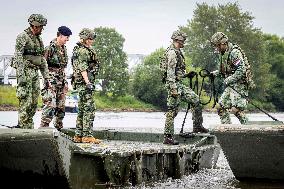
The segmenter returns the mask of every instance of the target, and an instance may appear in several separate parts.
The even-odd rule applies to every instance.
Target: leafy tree
[[[186,43],[185,48],[186,56],[190,56],[194,67],[199,67],[208,69],[210,71],[217,69],[217,65],[214,63],[215,57],[210,41],[211,37],[215,32],[220,31],[225,33],[229,37],[229,41],[239,44],[246,54],[252,66],[252,70],[254,75],[254,80],[257,86],[257,87],[253,92],[251,96],[260,100],[263,101],[267,98],[269,89],[272,82],[273,77],[270,73],[271,66],[264,61],[265,57],[265,46],[262,32],[258,29],[253,27],[253,17],[247,12],[242,12],[238,4],[236,3],[228,3],[224,5],[210,6],[205,3],[197,4],[197,8],[194,11],[193,19],[189,21],[186,26],[179,27],[188,34],[189,38]]]
[[[125,95],[127,91],[128,87],[129,79],[127,59],[127,55],[123,50],[123,44],[125,40],[122,35],[117,32],[113,28],[99,27],[100,28],[95,28],[95,32],[97,36],[94,43],[94,46],[97,51],[98,56],[101,63],[101,65],[98,78],[101,80],[100,84],[102,88],[102,93],[105,94],[110,93],[114,96],[118,96]]]
[[[164,88],[164,85],[161,80],[162,80],[162,74],[159,68],[160,57],[162,56],[165,50],[161,48],[160,48],[145,58],[143,62],[135,67],[133,75],[132,92],[136,98],[137,98],[147,103],[150,103],[162,109],[166,109],[166,102],[167,94]]]
[[[271,70],[274,75],[275,73],[275,75],[272,86],[270,87],[269,94],[269,98],[279,111],[284,111],[284,74],[283,76],[284,70],[284,53],[283,55],[284,49],[284,39],[279,37],[275,35],[270,35],[266,34],[265,36],[266,52],[267,50],[266,62],[271,65]]]

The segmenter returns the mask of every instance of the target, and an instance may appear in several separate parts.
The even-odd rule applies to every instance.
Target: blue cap
[[[68,27],[64,26],[60,26],[58,29],[58,32],[63,35],[65,36],[69,36],[73,34],[72,33],[70,29]]]

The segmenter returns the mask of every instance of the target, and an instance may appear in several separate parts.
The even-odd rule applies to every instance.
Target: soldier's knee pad
[[[238,113],[240,110],[238,108],[234,107],[232,107],[231,112],[234,114],[238,114]]]
[[[221,105],[219,105],[215,108],[217,108],[217,111],[218,115],[223,115],[225,111],[225,108]]]

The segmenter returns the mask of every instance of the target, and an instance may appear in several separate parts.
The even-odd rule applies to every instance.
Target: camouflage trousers
[[[168,110],[166,113],[166,118],[164,130],[164,134],[169,134],[173,135],[174,133],[174,119],[177,115],[178,113],[178,109],[181,102],[182,101],[189,103],[191,105],[193,125],[194,128],[198,128],[202,126],[203,121],[202,112],[202,107],[199,101],[198,97],[193,90],[188,87],[187,87],[181,83],[177,83],[177,89],[179,96],[177,97],[173,97],[171,96],[169,87],[166,85],[168,93],[167,102]]]
[[[241,96],[247,96],[248,94],[248,90],[247,90],[245,85],[242,85],[238,84],[240,85],[235,85],[231,87],[227,87],[224,91],[220,98],[219,103],[219,107],[217,108],[218,114],[220,118],[222,124],[231,124],[231,120],[229,110],[231,110],[234,115],[238,118],[241,124],[246,124],[248,121],[248,119],[244,112],[247,106],[247,100]]]
[[[93,123],[95,116],[95,108],[96,110],[95,103],[93,96],[94,92],[89,92],[86,88],[85,86],[76,86],[77,89],[79,93],[78,112],[76,123],[76,127],[75,134],[77,136],[92,136],[93,132]]]
[[[34,127],[33,116],[35,115],[37,107],[38,102],[38,98],[40,91],[40,87],[38,71],[37,69],[29,68],[25,68],[24,73],[19,73],[17,69],[17,83],[18,83],[16,91],[16,95],[19,101],[18,122],[19,126],[24,129],[33,129]],[[21,77],[21,81],[19,81],[19,76]]]
[[[53,78],[52,80],[51,78],[52,88],[50,89],[44,88],[42,91],[42,98],[44,105],[43,109],[42,110],[41,123],[40,127],[48,127],[53,118],[55,118],[54,122],[54,126],[57,130],[63,128],[63,121],[65,114],[65,107],[66,93],[67,89],[66,88],[67,86],[64,78],[62,79],[57,79]]]

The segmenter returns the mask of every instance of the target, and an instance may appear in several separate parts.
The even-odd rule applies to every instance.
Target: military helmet
[[[39,14],[33,14],[28,18],[28,22],[32,25],[37,26],[46,26],[47,22],[47,20],[43,15]]]
[[[95,31],[88,28],[84,28],[80,31],[79,36],[81,39],[95,39],[96,38],[96,34],[93,32]]]
[[[226,43],[228,40],[227,34],[226,36],[223,32],[217,32],[211,37],[211,41],[210,41],[212,45],[217,45]]]
[[[187,36],[187,34],[178,30],[179,31],[174,31],[171,37],[171,39],[175,40],[184,41],[186,40]]]

